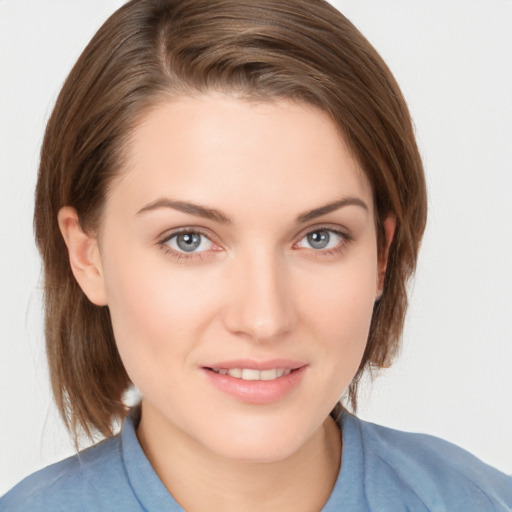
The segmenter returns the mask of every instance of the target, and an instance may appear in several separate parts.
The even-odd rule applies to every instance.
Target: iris
[[[329,244],[330,240],[330,235],[329,231],[325,230],[317,231],[312,232],[307,235],[307,240],[310,245],[315,249],[323,249]]]
[[[182,250],[186,252],[191,252],[197,249],[201,242],[201,235],[198,233],[182,233],[176,236],[176,243],[178,247]]]

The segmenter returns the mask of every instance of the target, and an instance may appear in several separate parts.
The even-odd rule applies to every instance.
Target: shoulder
[[[426,510],[477,511],[512,511],[512,477],[505,474],[486,464],[465,450],[453,444],[433,436],[422,434],[408,433],[362,421],[352,416],[346,416],[347,428],[352,429],[360,438],[364,453],[363,458],[364,467],[367,471],[366,478],[367,486],[382,489],[400,489],[403,495],[409,494],[415,500],[424,504]]]
[[[27,477],[0,499],[0,512],[19,512],[23,511],[38,512],[53,512],[75,510],[102,510],[113,506],[113,498],[131,492],[124,473],[120,437],[113,437],[58,463],[49,466]]]

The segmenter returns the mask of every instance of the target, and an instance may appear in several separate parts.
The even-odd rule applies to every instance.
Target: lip
[[[245,360],[231,360],[202,367],[201,370],[211,385],[221,392],[241,402],[252,404],[269,404],[284,399],[295,391],[299,386],[306,372],[308,365],[294,361],[286,360],[272,360],[261,362]],[[222,369],[243,368],[261,370],[280,368],[292,370],[289,374],[272,380],[246,380],[217,373],[211,370]]]
[[[275,359],[262,361],[258,361],[247,359],[240,359],[236,360],[233,360],[217,362],[212,364],[203,365],[203,368],[208,368],[216,370],[221,369],[225,369],[242,368],[258,370],[267,370],[277,368],[295,370],[305,365],[306,363],[287,359]]]

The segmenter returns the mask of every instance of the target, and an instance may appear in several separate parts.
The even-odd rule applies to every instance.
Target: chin
[[[279,462],[287,459],[293,456],[300,448],[300,444],[296,445],[289,443],[278,442],[274,439],[259,440],[249,439],[237,439],[235,442],[231,437],[229,441],[225,440],[212,447],[217,454],[221,457],[228,460],[244,463],[252,463],[256,464],[273,463]]]
[[[201,441],[209,450],[226,459],[247,463],[271,463],[286,460],[301,450],[313,435],[315,430],[309,425],[302,427],[296,420],[292,422],[282,421],[278,422],[272,421],[262,421],[257,419],[246,418],[247,421],[239,422],[235,429],[232,425],[219,424],[215,426],[211,425],[211,429],[206,437]]]

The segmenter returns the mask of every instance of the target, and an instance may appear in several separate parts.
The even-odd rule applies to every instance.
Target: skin
[[[138,430],[139,441],[161,479],[180,504],[187,510],[318,510],[327,502],[340,468],[341,437],[329,414],[353,378],[363,354],[375,299],[380,295],[387,258],[378,255],[371,186],[328,115],[305,104],[289,101],[258,103],[214,93],[201,96],[174,98],[146,113],[132,136],[126,166],[114,182],[106,202],[99,234],[90,237],[80,229],[74,209],[63,208],[58,217],[75,276],[92,303],[109,306],[118,349],[130,377],[142,394],[142,418]],[[217,389],[205,376],[204,368],[213,362],[240,359],[265,361],[278,358],[295,360],[306,366],[299,384],[283,398],[264,404],[242,401]],[[190,202],[219,211],[225,220],[177,210],[170,201]],[[174,231],[202,232],[200,247],[188,253],[180,249]],[[313,247],[307,234],[326,233],[331,237],[328,247]],[[350,201],[318,216],[306,213],[349,197]],[[384,221],[389,245],[393,235],[394,218]]]

